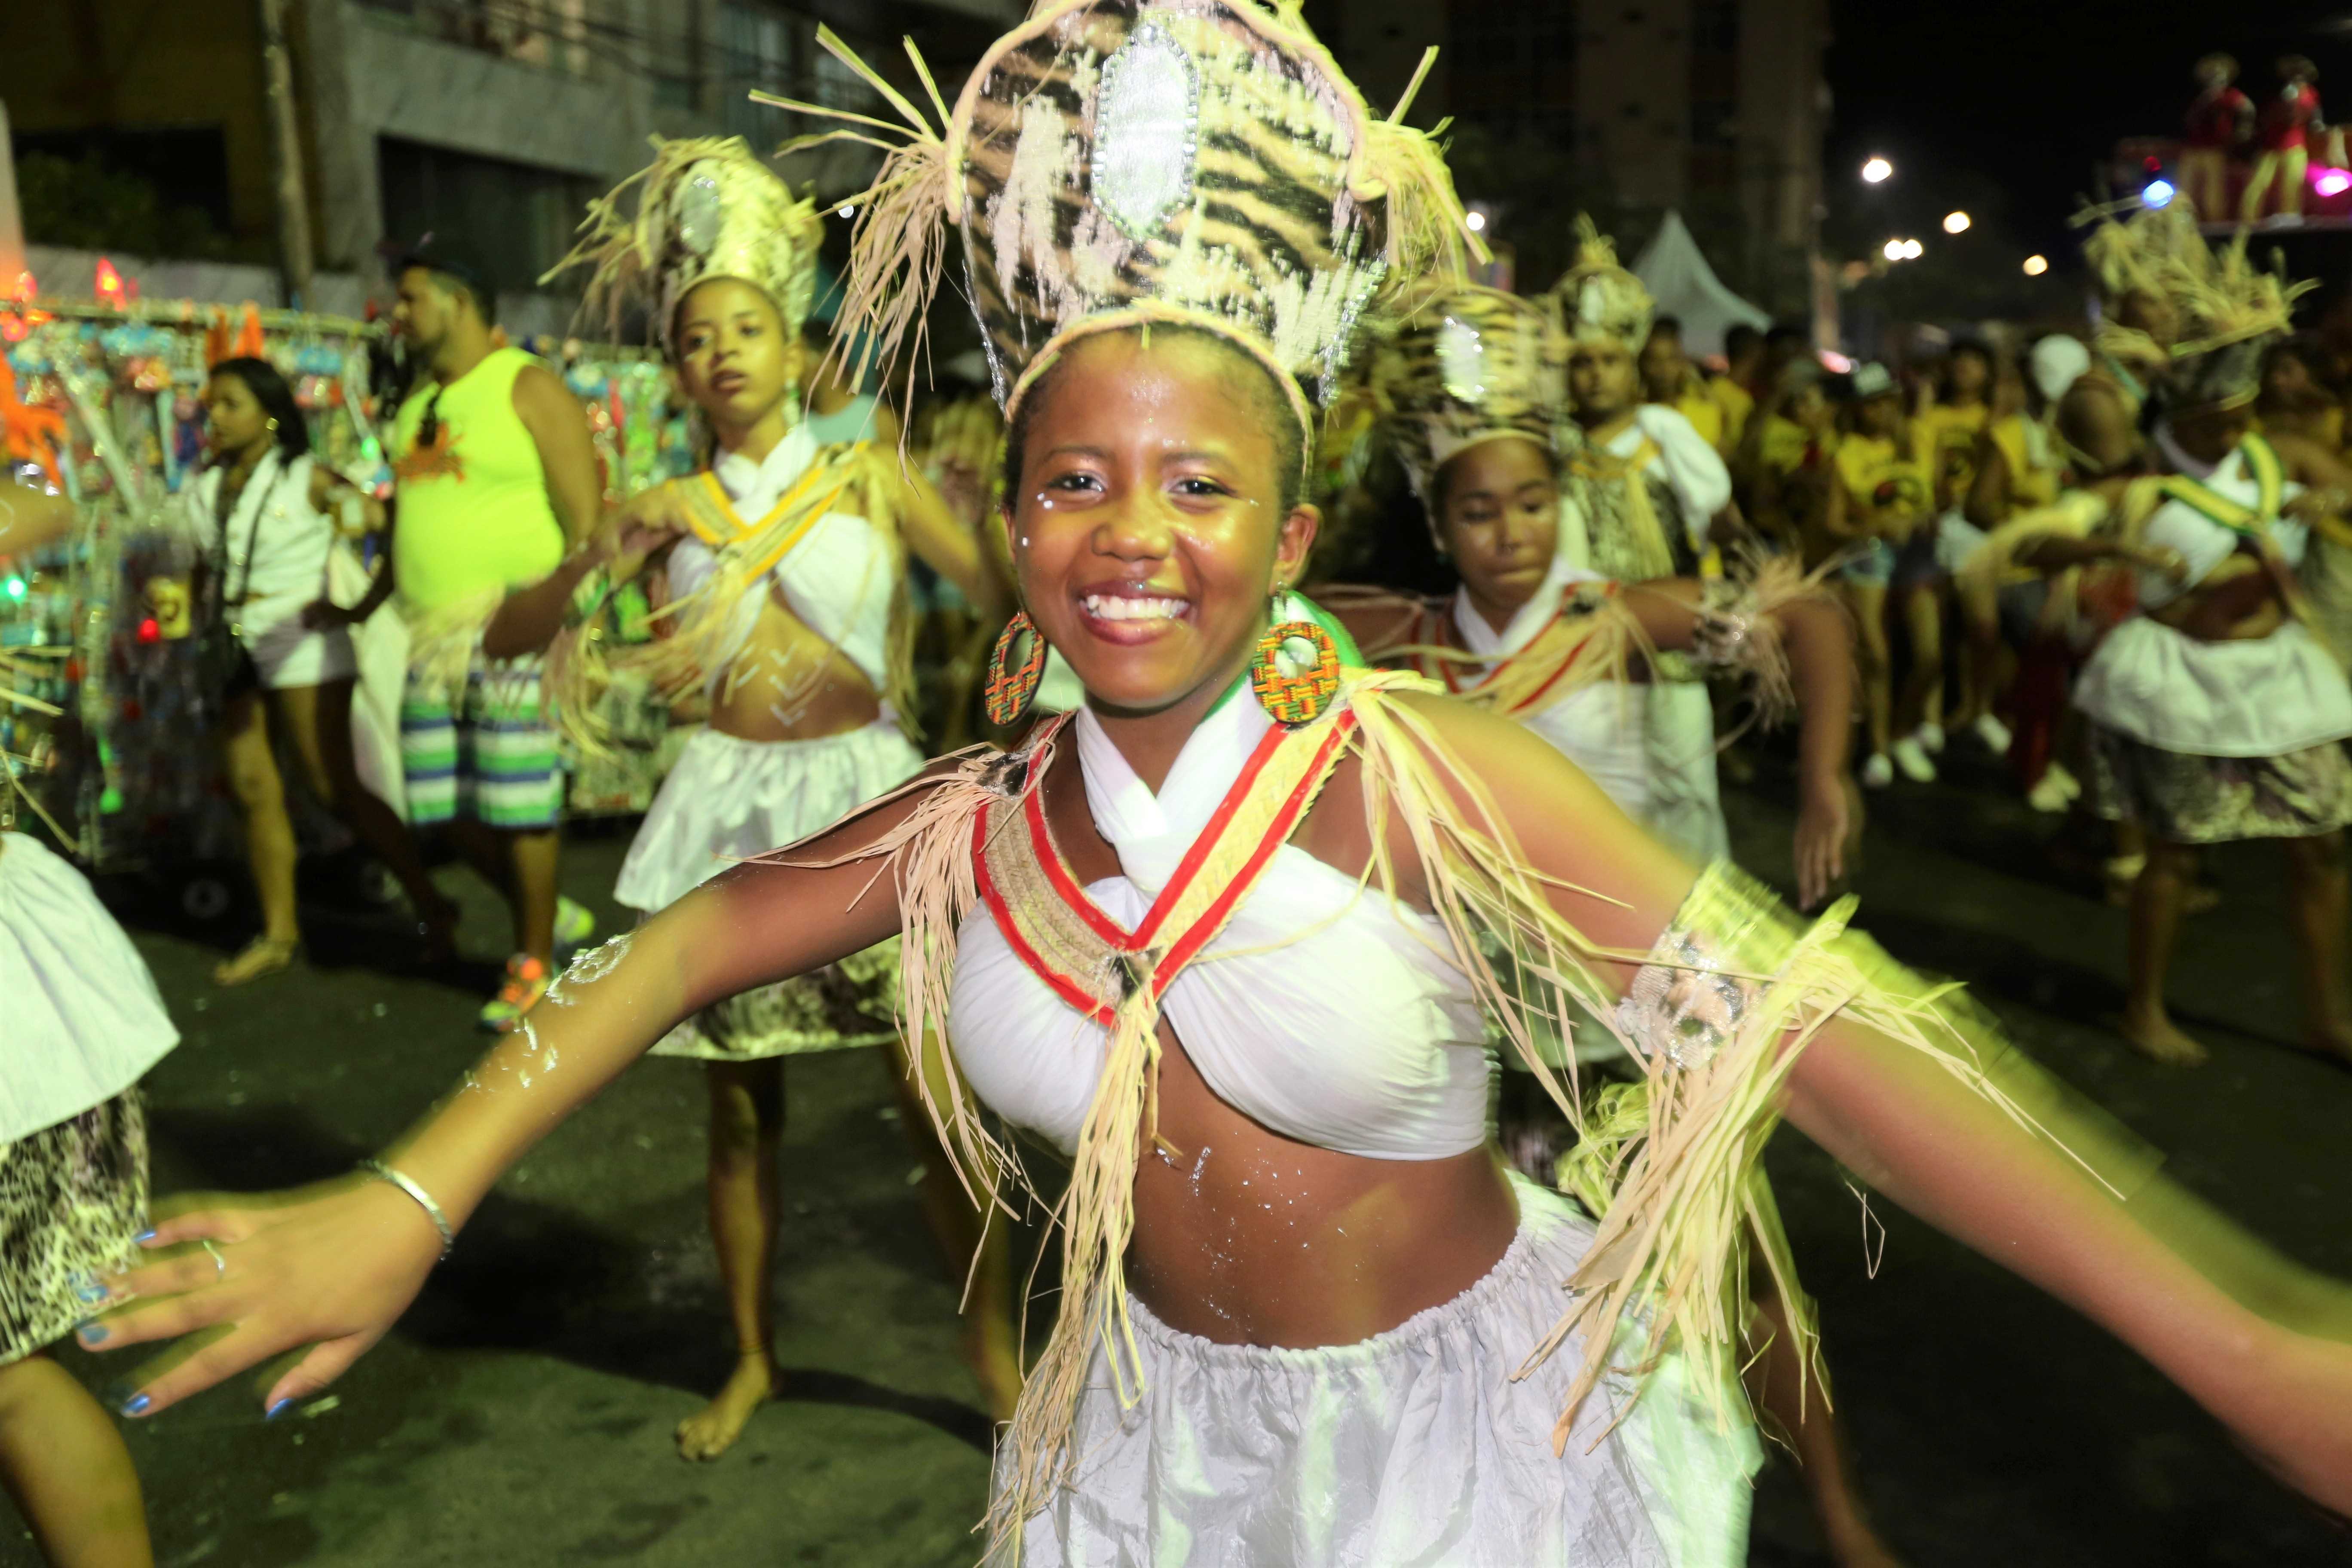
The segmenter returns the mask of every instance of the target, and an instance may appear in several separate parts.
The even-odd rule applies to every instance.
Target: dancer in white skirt
[[[1085,684],[1086,707],[1034,726],[1018,750],[945,758],[897,796],[799,846],[715,877],[580,967],[370,1174],[333,1187],[194,1211],[163,1226],[152,1264],[110,1280],[110,1343],[223,1327],[194,1357],[134,1374],[150,1411],[290,1349],[311,1347],[265,1397],[300,1398],[334,1378],[390,1327],[503,1170],[680,1020],[717,999],[902,936],[904,1027],[947,1025],[958,1071],[931,1109],[979,1189],[1020,1174],[964,1091],[1069,1156],[1056,1321],[998,1455],[989,1554],[997,1563],[1527,1564],[1737,1563],[1748,1443],[1734,1329],[1755,1157],[1781,1112],[1882,1191],[2093,1316],[2195,1394],[2290,1479],[2337,1508],[2352,1503],[2352,1356],[2340,1290],[2295,1275],[2148,1177],[2126,1205],[2048,1137],[2056,1111],[1983,1021],[1831,919],[1808,929],[1725,865],[1697,872],[1623,817],[1550,746],[1403,673],[1347,671],[1313,620],[1268,624],[1307,562],[1319,518],[1300,500],[1313,402],[1386,274],[1412,279],[1465,216],[1433,147],[1396,115],[1376,120],[1296,20],[1250,4],[1062,0],[985,53],[944,130],[922,123],[861,201],[850,310],[894,351],[927,300],[933,224],[951,216],[1009,410],[1004,518],[1024,604],[990,686],[998,714],[1017,712],[1054,645]],[[1535,1071],[1530,1016],[1576,1004],[1612,1018],[1646,1079],[1591,1106],[1570,1197],[1506,1178],[1484,1140],[1488,1010]],[[2313,1310],[2314,1332],[2261,1316],[2252,1301]],[[221,1246],[227,1273],[176,1249],[201,1237]],[[1503,986],[1481,937],[1524,961]],[[2125,1175],[2070,1121],[2072,1151]]]
[[[144,963],[78,871],[35,839],[11,830],[18,793],[6,759],[0,759],[0,1484],[17,1503],[37,1546],[51,1563],[144,1568],[152,1560],[138,1479],[112,1416],[47,1352],[99,1309],[98,1275],[133,1262],[148,1216],[147,1128],[137,1080],[179,1040]],[[39,547],[69,527],[71,508],[57,494],[0,479],[0,557]],[[17,701],[6,664],[0,663],[0,707]]]
[[[2352,822],[2352,767],[2340,742],[2352,735],[2352,688],[2319,636],[2297,572],[2315,526],[2346,536],[2352,479],[2334,455],[2283,437],[2277,446],[2249,429],[2263,351],[2288,328],[2288,295],[2275,278],[2252,270],[2240,246],[2215,258],[2192,229],[2160,274],[2182,325],[2170,356],[2168,410],[2153,434],[2167,476],[2144,487],[2158,503],[2130,532],[2144,558],[2165,563],[2138,568],[2138,610],[2102,641],[2074,688],[2074,702],[2090,720],[2090,798],[2098,814],[2144,829],[2148,861],[2132,888],[2125,1037],[2155,1060],[2187,1065],[2205,1060],[2205,1047],[2171,1023],[2164,991],[2178,925],[2202,845],[2275,838],[2285,851],[2287,907],[2297,947],[2307,1047],[2352,1064],[2352,990],[2344,956],[2347,899],[2342,830]]]
[[[821,447],[795,394],[809,362],[800,328],[811,297],[822,220],[737,141],[667,142],[641,176],[634,220],[600,203],[579,258],[597,265],[592,289],[642,303],[716,446],[709,468],[636,498],[607,529],[648,547],[667,584],[657,640],[639,658],[660,685],[698,680],[708,697],[708,722],[686,745],[632,843],[614,891],[620,903],[650,916],[733,864],[803,837],[904,783],[922,763],[903,729],[911,717],[902,527],[928,563],[984,600],[979,542],[923,496],[910,505],[894,459],[858,441]],[[716,1458],[781,1383],[773,1356],[771,1271],[781,1213],[777,1167],[785,1108],[784,1058],[808,1053],[896,1044],[897,943],[883,943],[804,976],[719,1000],[669,1033],[654,1051],[707,1062],[710,1094],[709,1215],[738,1347],[736,1368],[711,1405],[680,1424],[677,1440],[685,1458]],[[970,1346],[992,1402],[1008,1411],[1019,1382],[1003,1279],[989,1278]],[[935,1166],[925,1197],[960,1272],[980,1237],[943,1154],[916,1115],[907,1124]],[[573,730],[599,706],[578,688],[584,649],[575,631],[555,657],[559,721]]]

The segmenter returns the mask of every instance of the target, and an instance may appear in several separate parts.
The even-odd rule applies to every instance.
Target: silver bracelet
[[[427,1192],[409,1176],[378,1159],[371,1158],[360,1162],[358,1168],[373,1179],[380,1180],[400,1190],[422,1208],[438,1232],[442,1242],[440,1259],[446,1259],[454,1247],[455,1232],[442,1209]]]

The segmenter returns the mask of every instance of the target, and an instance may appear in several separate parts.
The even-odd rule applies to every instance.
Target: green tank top
[[[432,610],[494,589],[509,590],[543,579],[562,563],[567,542],[548,495],[545,473],[535,442],[513,408],[512,391],[518,374],[538,361],[512,347],[498,349],[446,386],[427,378],[405,400],[395,421],[393,447],[398,512],[392,545],[398,596],[410,610]],[[436,426],[431,444],[420,446],[418,438],[429,405]]]

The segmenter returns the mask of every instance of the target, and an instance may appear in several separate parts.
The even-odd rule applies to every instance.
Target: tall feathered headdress
[[[2084,210],[2075,220],[2093,226],[2083,251],[2111,306],[2135,291],[2153,295],[2169,303],[2176,317],[2173,342],[2157,343],[2145,333],[2108,318],[2098,327],[2098,347],[2128,364],[2162,374],[2181,405],[2237,404],[2251,400],[2258,391],[2261,362],[2269,343],[2291,330],[2293,300],[2316,285],[2291,282],[2279,273],[2258,268],[2249,260],[2245,230],[2219,249],[2206,244],[2187,198],[2178,196],[2159,209],[2143,207],[2119,223],[2113,208]]]
[[[1655,301],[1639,278],[1620,265],[1612,239],[1601,234],[1589,216],[1580,214],[1578,259],[1547,296],[1570,342],[1598,339],[1620,343],[1637,354],[1648,340]]]
[[[916,56],[940,127],[825,30],[819,39],[866,79],[912,128],[908,140],[878,136],[879,120],[801,141],[858,140],[889,150],[877,183],[860,198],[843,317],[872,327],[866,353],[888,362],[919,328],[944,260],[943,220],[961,228],[968,290],[982,327],[995,394],[1009,415],[1059,347],[1088,332],[1152,321],[1196,324],[1238,342],[1276,372],[1312,444],[1315,403],[1330,395],[1360,320],[1389,278],[1413,279],[1476,245],[1442,161],[1427,135],[1372,115],[1287,1],[1270,7],[1247,0],[1050,0],[982,56],[950,113]],[[803,112],[849,119],[822,106],[769,99]]]
[[[625,305],[640,301],[649,310],[651,330],[665,353],[674,353],[675,310],[690,289],[712,278],[733,278],[758,287],[777,308],[788,335],[797,335],[810,310],[823,225],[811,200],[799,196],[738,137],[673,140],[654,137],[654,162],[589,206],[580,243],[541,282],[577,265],[592,268],[584,303],[607,307],[615,324]],[[635,187],[634,208],[625,211],[625,196]]]
[[[1430,478],[1454,455],[1488,440],[1516,437],[1549,448],[1566,401],[1561,339],[1547,310],[1533,301],[1492,288],[1465,287],[1433,291],[1377,346],[1372,362],[1371,385],[1391,439],[1416,494],[1427,499]]]

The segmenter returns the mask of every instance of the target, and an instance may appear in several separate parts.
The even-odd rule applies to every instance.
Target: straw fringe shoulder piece
[[[886,541],[893,563],[886,689],[880,694],[906,726],[917,711],[912,674],[913,619],[898,509],[901,482],[898,455],[863,441],[821,448],[808,468],[764,518],[743,520],[709,470],[666,482],[693,533],[714,552],[716,568],[694,591],[650,609],[626,627],[610,625],[614,584],[601,571],[583,584],[565,627],[550,648],[545,679],[560,734],[582,755],[609,755],[615,743],[600,696],[616,681],[635,678],[664,697],[675,697],[727,667],[745,596],[767,592],[766,577],[829,514],[860,517]],[[824,675],[835,644],[784,670],[775,704],[788,712]],[[750,672],[735,668],[724,679],[740,682]]]
[[[1044,827],[1036,790],[1059,742],[1058,719],[1011,753],[971,752],[909,788],[919,802],[901,826],[850,859],[876,861],[900,900],[903,944],[901,1023],[909,1038],[945,1027],[959,927],[982,898],[1068,1001],[1111,1026],[1105,1067],[1055,1219],[1063,1231],[1063,1304],[1007,1437],[1011,1482],[991,1509],[992,1541],[1009,1541],[1069,1475],[1071,1418],[1098,1339],[1129,1399],[1140,1373],[1128,1325],[1121,1261],[1132,1226],[1131,1185],[1141,1148],[1155,1139],[1160,995],[1254,876],[1253,860],[1293,831],[1342,756],[1357,758],[1372,853],[1364,881],[1395,898],[1391,842],[1410,846],[1449,951],[1504,1038],[1582,1133],[1563,1185],[1598,1213],[1601,1226],[1550,1337],[1530,1348],[1523,1375],[1580,1334],[1583,1361],[1552,1438],[1559,1450],[1584,1400],[1612,1370],[1643,1377],[1671,1348],[1692,1358],[1724,1426],[1747,1419],[1738,1381],[1748,1260],[1742,1233],[1755,1230],[1809,1355],[1816,1334],[1753,1173],[1799,1050],[1841,1015],[1916,1051],[2030,1129],[2038,1124],[1997,1066],[2006,1047],[1951,987],[1917,981],[1846,926],[1851,898],[1807,926],[1727,864],[1708,869],[1651,952],[1616,951],[1584,937],[1553,902],[1570,889],[1528,866],[1484,785],[1446,742],[1431,706],[1433,684],[1405,671],[1349,671],[1338,699],[1310,725],[1269,732],[1262,786],[1238,792],[1244,817],[1213,826],[1188,858],[1197,874],[1160,923],[1129,934],[1087,919]],[[1004,1205],[1008,1182],[1032,1190],[1015,1155],[985,1128],[949,1061],[944,1097],[928,1100],[930,1112],[974,1201]],[[1584,1016],[1604,1020],[1643,1068],[1643,1080],[1582,1101],[1574,1073],[1547,1065],[1538,1034]],[[1601,964],[1643,966],[1622,1005]],[[1644,1349],[1636,1366],[1611,1365],[1621,1323]]]

